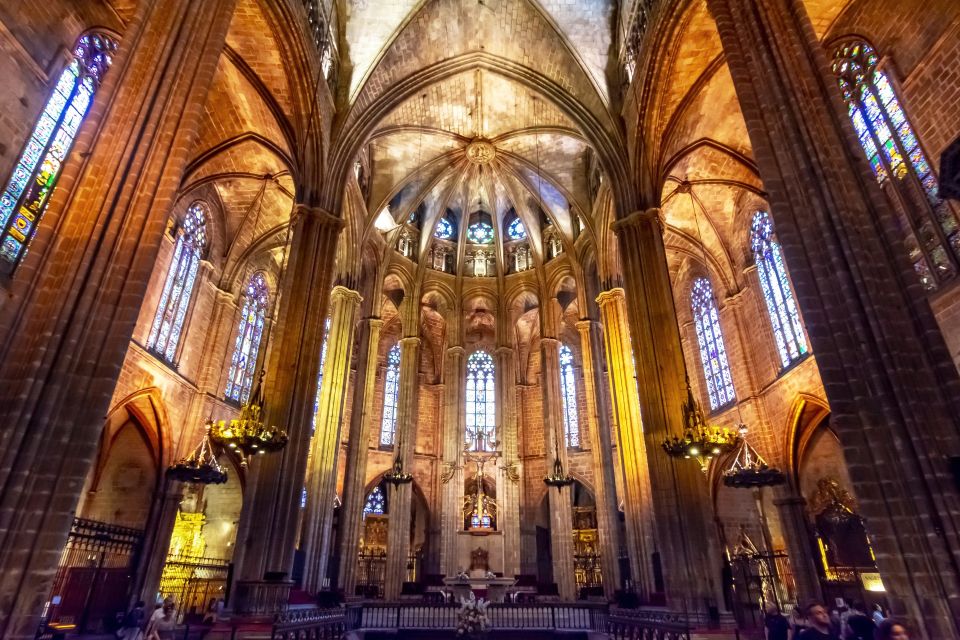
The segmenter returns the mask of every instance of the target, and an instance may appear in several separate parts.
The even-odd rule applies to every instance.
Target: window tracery
[[[74,47],[72,60],[60,76],[0,196],[0,263],[5,271],[12,272],[25,254],[43,214],[75,138],[104,75],[109,68],[118,43],[111,36],[101,33],[91,33],[81,37]]]
[[[387,354],[387,365],[385,373],[383,401],[383,413],[381,422],[380,445],[385,446],[393,446],[395,442],[396,418],[399,384],[400,362],[400,344],[395,344]]]
[[[577,401],[576,378],[573,363],[573,354],[567,345],[560,344],[559,360],[561,383],[561,391],[566,443],[567,447],[575,448],[581,446],[579,423],[577,411],[578,405]]]
[[[731,374],[719,321],[719,316],[711,284],[707,278],[699,278],[694,281],[691,296],[691,303],[704,376],[706,381],[711,410],[722,407],[733,401],[735,397]]]
[[[851,40],[838,47],[834,55],[833,70],[837,77],[858,139],[878,180],[886,192],[897,215],[911,261],[925,288],[936,289],[937,283],[956,274],[956,262],[960,254],[960,228],[956,213],[950,205],[940,197],[938,181],[903,110],[895,90],[886,72],[880,69],[878,55],[869,44],[861,40]]]
[[[386,515],[386,500],[385,495],[380,485],[378,485],[368,494],[363,511],[364,518],[368,515]]]
[[[787,367],[808,353],[808,348],[798,310],[779,244],[774,239],[773,224],[768,212],[761,210],[754,215],[751,226],[751,246],[763,295],[765,300],[782,366]]]
[[[186,315],[190,303],[200,261],[207,248],[206,222],[207,218],[206,207],[202,202],[198,201],[188,207],[183,223],[178,231],[172,259],[147,343],[147,349],[155,353],[169,363],[174,362]]]
[[[480,350],[471,354],[467,360],[467,372],[465,389],[466,417],[466,441],[470,451],[492,451],[496,433],[495,370],[493,358],[487,352]]]
[[[249,396],[253,379],[256,372],[257,361],[269,302],[269,290],[264,273],[259,271],[252,275],[247,285],[233,353],[225,390],[226,398],[245,404]]]
[[[434,234],[436,238],[445,240],[452,239],[454,232],[453,225],[447,217],[441,217],[438,222]]]
[[[524,225],[518,216],[509,225],[507,229],[507,234],[510,240],[522,240],[527,238],[527,234]]]
[[[492,226],[489,223],[480,221],[482,222],[476,222],[470,225],[467,230],[467,237],[470,242],[477,244],[491,244],[493,241],[494,234]]]

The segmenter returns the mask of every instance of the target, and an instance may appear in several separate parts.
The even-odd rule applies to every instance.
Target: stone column
[[[180,503],[183,499],[183,484],[164,479],[163,488],[156,501],[155,512],[147,529],[148,535],[140,554],[143,569],[138,582],[132,592],[151,606],[154,601],[159,588],[163,570],[165,564]]]
[[[602,337],[599,323],[585,318],[576,324],[581,340],[581,356],[586,394],[587,419],[594,470],[594,485],[604,593],[608,600],[613,598],[615,590],[621,587],[619,564],[620,535],[616,500],[615,479],[612,455],[611,427],[608,420],[606,392],[602,379]]]
[[[410,548],[410,532],[412,513],[412,483],[391,485],[389,501],[388,538],[385,574],[384,597],[387,601],[396,600],[400,595],[402,584],[406,579]],[[400,366],[397,420],[397,432],[396,453],[402,456],[405,472],[413,474],[413,457],[417,432],[419,368],[419,352],[420,338],[409,336],[400,339]]]
[[[85,478],[95,456],[102,427],[159,250],[168,217],[194,141],[231,18],[234,0],[160,0],[138,3],[111,68],[107,71],[29,252],[10,281],[0,320],[3,349],[0,363],[0,409],[5,427],[0,432],[0,595],[0,636],[7,638],[33,637],[69,532]]]
[[[777,489],[773,502],[776,507],[783,531],[785,542],[797,592],[798,601],[802,603],[814,601],[822,601],[823,597],[817,566],[818,559],[813,552],[811,535],[806,515],[804,498],[792,489]]]
[[[623,289],[616,288],[600,294],[597,299],[601,313],[610,396],[614,411],[624,491],[623,501],[625,514],[626,552],[630,565],[631,583],[642,599],[646,599],[655,589],[651,566],[651,557],[656,548],[652,523],[653,512],[646,450],[639,410],[637,384]]]
[[[553,473],[555,461],[559,460],[565,472],[569,473],[562,412],[562,399],[560,385],[559,351],[560,341],[553,337],[542,337],[540,341],[541,351],[541,387],[543,399],[543,422],[546,470],[548,474]],[[551,532],[551,545],[554,580],[558,587],[560,598],[567,601],[577,598],[574,576],[572,503],[571,486],[560,488],[548,487]],[[545,310],[544,314],[549,314],[552,310]],[[551,304],[556,305],[556,301],[552,299]]]
[[[960,506],[949,459],[960,454],[960,380],[906,253],[895,218],[859,147],[836,81],[801,0],[708,0],[707,6],[714,17],[776,227],[831,408],[831,425],[842,443],[852,483],[867,526],[893,613],[911,618],[920,638],[960,637]]]
[[[498,394],[497,412],[502,456],[498,462],[500,468],[497,499],[498,505],[498,527],[503,536],[504,560],[503,572],[505,577],[520,575],[520,551],[521,547],[520,534],[520,466],[517,418],[515,352],[510,346],[500,346],[496,350]]]
[[[462,509],[464,492],[464,478],[462,454],[464,446],[464,403],[463,388],[465,377],[464,347],[456,345],[447,348],[444,372],[444,398],[442,447],[441,492],[440,570],[446,576],[454,576],[460,568],[458,554],[459,533],[462,529],[463,517]]]
[[[253,604],[261,597],[259,582],[268,577],[274,580],[288,579],[292,568],[300,518],[300,505],[310,441],[330,285],[333,278],[334,256],[342,221],[321,209],[297,205],[292,222],[295,226],[280,298],[280,311],[268,359],[265,396],[265,425],[286,428],[290,441],[281,452],[256,457],[251,463],[251,473],[245,495],[234,560],[237,582],[234,610],[245,613],[270,613]]]
[[[330,325],[326,341],[326,354],[319,395],[314,434],[311,441],[310,462],[306,475],[307,501],[303,522],[303,535],[305,558],[302,588],[310,593],[316,593],[326,586],[328,560],[330,555],[330,539],[336,493],[337,468],[340,446],[341,422],[348,385],[356,324],[356,315],[362,299],[359,293],[338,285],[330,292]]]
[[[683,424],[681,407],[686,395],[685,368],[658,210],[636,212],[614,224],[621,253],[630,330],[636,362],[640,411],[643,417],[643,439],[645,444],[658,546],[661,555],[668,604],[675,610],[690,614],[696,620],[705,621],[709,607],[721,605],[721,567],[715,532],[706,515],[708,511],[706,482],[697,464],[688,460],[674,460],[664,453],[660,444],[669,435],[683,434]]]
[[[357,381],[364,381],[354,391],[345,471],[344,490],[337,544],[338,558],[337,584],[346,597],[354,596],[359,545],[362,532],[362,513],[365,501],[366,471],[378,359],[379,337],[384,322],[378,318],[369,318],[361,323],[358,354],[360,359],[357,366]]]

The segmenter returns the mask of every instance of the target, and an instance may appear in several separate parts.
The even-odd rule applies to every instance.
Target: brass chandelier
[[[779,485],[786,481],[785,474],[778,468],[770,467],[762,457],[746,440],[747,426],[739,424],[740,447],[730,467],[723,474],[723,481],[726,486],[737,488],[758,488]]]
[[[189,456],[181,459],[167,469],[166,474],[169,479],[194,484],[221,484],[227,482],[227,474],[218,461],[210,437],[210,430],[208,426],[204,435],[199,444]]]
[[[727,428],[714,427],[708,425],[699,404],[694,397],[688,379],[687,384],[687,398],[682,407],[684,426],[683,436],[667,437],[662,443],[662,448],[671,457],[683,459],[697,459],[704,471],[712,458],[731,452],[740,440],[740,435]]]
[[[289,442],[286,431],[275,426],[267,427],[262,419],[263,405],[262,380],[265,372],[261,371],[259,379],[248,400],[242,407],[238,417],[229,421],[221,420],[215,421],[211,419],[208,423],[210,437],[213,442],[229,450],[237,452],[241,458],[241,465],[245,467],[247,458],[281,450]]]

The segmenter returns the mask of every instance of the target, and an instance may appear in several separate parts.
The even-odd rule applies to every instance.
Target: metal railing
[[[635,638],[642,638],[646,640],[690,640],[690,627],[687,620],[682,616],[668,612],[663,612],[636,610],[612,609],[608,613],[605,631],[614,640],[631,640]]]
[[[294,610],[278,614],[275,619],[271,633],[271,640],[302,640],[306,639],[317,640],[335,640],[341,638],[348,629],[348,618],[343,607],[328,609],[314,609]]]

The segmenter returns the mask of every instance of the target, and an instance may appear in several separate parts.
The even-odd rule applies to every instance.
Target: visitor
[[[881,621],[877,629],[875,636],[876,640],[909,640],[909,636],[905,625],[897,621],[888,618]]]
[[[124,617],[120,629],[116,636],[121,640],[137,640],[142,634],[142,628],[145,615],[144,609],[145,605],[144,601],[139,600]]]
[[[883,621],[886,617],[882,607],[879,603],[875,603],[873,606],[872,618],[875,625],[879,626]]]
[[[794,603],[791,609],[789,621],[794,638],[798,637],[803,630],[807,628],[807,623],[803,609],[798,603]]]
[[[148,623],[145,635],[145,640],[173,640],[176,620],[174,603],[172,599],[168,597],[164,601],[162,605],[153,615]]]
[[[845,619],[843,637],[847,640],[873,640],[876,626],[871,617],[866,614],[864,605],[859,602],[853,602]]]
[[[798,640],[839,640],[839,636],[831,627],[831,617],[826,607],[822,603],[816,602],[807,607],[806,614],[808,627],[797,636]]]
[[[215,624],[221,615],[224,603],[222,599],[211,598],[204,616],[202,620],[202,624],[207,624],[211,625]]]
[[[765,629],[765,640],[790,640],[791,634],[791,629],[790,624],[786,617],[782,614],[776,604],[770,602],[766,604],[765,611],[764,625]]]

